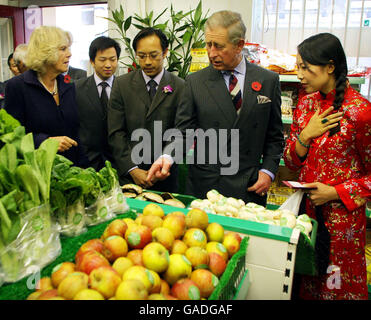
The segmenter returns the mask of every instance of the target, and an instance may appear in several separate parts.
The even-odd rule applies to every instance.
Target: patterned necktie
[[[233,73],[234,72],[231,72],[229,80],[229,91],[231,95],[232,99],[232,101],[235,107],[238,113],[242,105],[242,99],[241,90],[237,79]]]
[[[149,91],[150,101],[152,102],[153,99],[156,93],[156,88],[157,84],[152,78],[148,83],[149,87],[150,87]]]
[[[108,99],[108,97],[106,89],[108,85],[108,83],[103,81],[100,84],[102,88],[101,96],[100,97],[101,104],[104,111],[105,112],[107,111]]]

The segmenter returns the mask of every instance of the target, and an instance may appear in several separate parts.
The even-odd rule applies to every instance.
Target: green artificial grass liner
[[[248,237],[244,237],[241,242],[239,251],[234,254],[228,263],[227,267],[221,277],[217,286],[209,298],[209,300],[232,300],[235,296],[237,292],[238,286],[237,281],[241,281],[245,271],[245,263],[246,255],[248,244]]]
[[[136,219],[136,213],[130,210],[126,213],[117,215],[112,219],[97,225],[89,227],[86,232],[76,237],[69,238],[61,236],[61,243],[62,249],[61,253],[57,258],[57,259],[41,270],[40,278],[50,276],[54,267],[63,262],[69,261],[74,262],[76,252],[77,252],[81,245],[91,239],[100,238],[108,224],[115,219],[131,218]],[[36,290],[27,288],[27,281],[33,275],[29,275],[15,283],[4,284],[0,289],[0,300],[25,300],[28,296],[30,294]]]
[[[118,215],[114,218],[100,224],[89,227],[88,228],[87,232],[75,237],[70,238],[61,236],[61,241],[62,251],[57,259],[41,270],[40,277],[50,277],[55,266],[63,262],[69,261],[74,262],[76,252],[77,252],[81,245],[91,239],[100,238],[108,224],[116,219],[130,218],[135,219],[137,215],[136,211],[131,210],[124,214]],[[237,293],[238,285],[238,281],[240,281],[245,271],[245,262],[248,243],[248,237],[244,237],[241,242],[239,251],[234,254],[228,263],[226,270],[221,277],[217,286],[208,300],[232,300]],[[27,288],[27,281],[33,275],[30,275],[14,283],[4,284],[0,289],[0,300],[24,300],[36,290]]]

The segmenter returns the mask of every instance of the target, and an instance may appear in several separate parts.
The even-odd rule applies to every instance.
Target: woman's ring
[[[328,122],[329,120],[327,118],[323,118],[321,121],[322,124],[324,124]]]

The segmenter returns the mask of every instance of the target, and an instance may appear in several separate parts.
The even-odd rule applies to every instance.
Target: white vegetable
[[[240,210],[238,214],[238,217],[245,220],[256,221],[256,216],[255,214],[250,212],[246,210]]]
[[[250,208],[256,209],[259,210],[265,210],[265,207],[262,206],[252,202],[250,202],[246,204],[245,207]]]
[[[232,206],[238,209],[242,206],[241,205],[239,201],[235,198],[231,197],[228,197],[226,201],[228,205]]]
[[[297,220],[297,225],[303,226],[304,230],[305,228],[305,233],[309,234],[312,230],[312,225],[309,221],[309,224],[308,222],[304,222],[300,220]]]
[[[195,200],[193,200],[190,205],[191,208],[201,208],[203,205],[203,200],[197,199]]]
[[[280,224],[281,226],[285,226],[290,228],[294,228],[296,224],[296,217],[294,215],[290,214],[282,214],[280,220]]]
[[[238,199],[239,203],[240,203],[240,207],[244,207],[245,206],[245,202],[241,199]]]
[[[239,210],[233,206],[229,205],[227,205],[227,212],[231,213],[233,215],[231,216],[238,217]]]
[[[216,202],[220,200],[221,195],[217,190],[213,189],[208,192],[207,193],[206,195],[208,200],[212,202]]]

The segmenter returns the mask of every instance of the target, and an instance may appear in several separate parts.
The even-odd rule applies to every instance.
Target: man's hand
[[[78,145],[76,141],[72,139],[67,136],[57,136],[53,137],[50,137],[50,139],[55,139],[59,141],[58,152],[63,152],[69,149],[73,146],[77,146]]]
[[[153,182],[151,180],[147,181],[146,180],[148,171],[142,169],[136,168],[132,170],[129,173],[131,176],[135,184],[136,184],[144,188],[148,188],[153,186]]]
[[[163,157],[159,157],[152,165],[148,172],[146,182],[150,182],[154,179],[162,181],[163,180],[167,178],[170,174],[170,169],[172,165],[170,161],[167,158]]]
[[[312,190],[308,191],[310,199],[315,206],[319,206],[333,200],[338,200],[340,199],[335,187],[331,186],[318,182],[313,182],[315,183],[309,183],[304,185],[304,186],[312,188],[317,188]]]
[[[254,185],[247,189],[250,192],[254,192],[262,196],[264,196],[270,188],[272,181],[271,177],[266,173],[265,172],[259,171],[259,174],[258,179]]]

